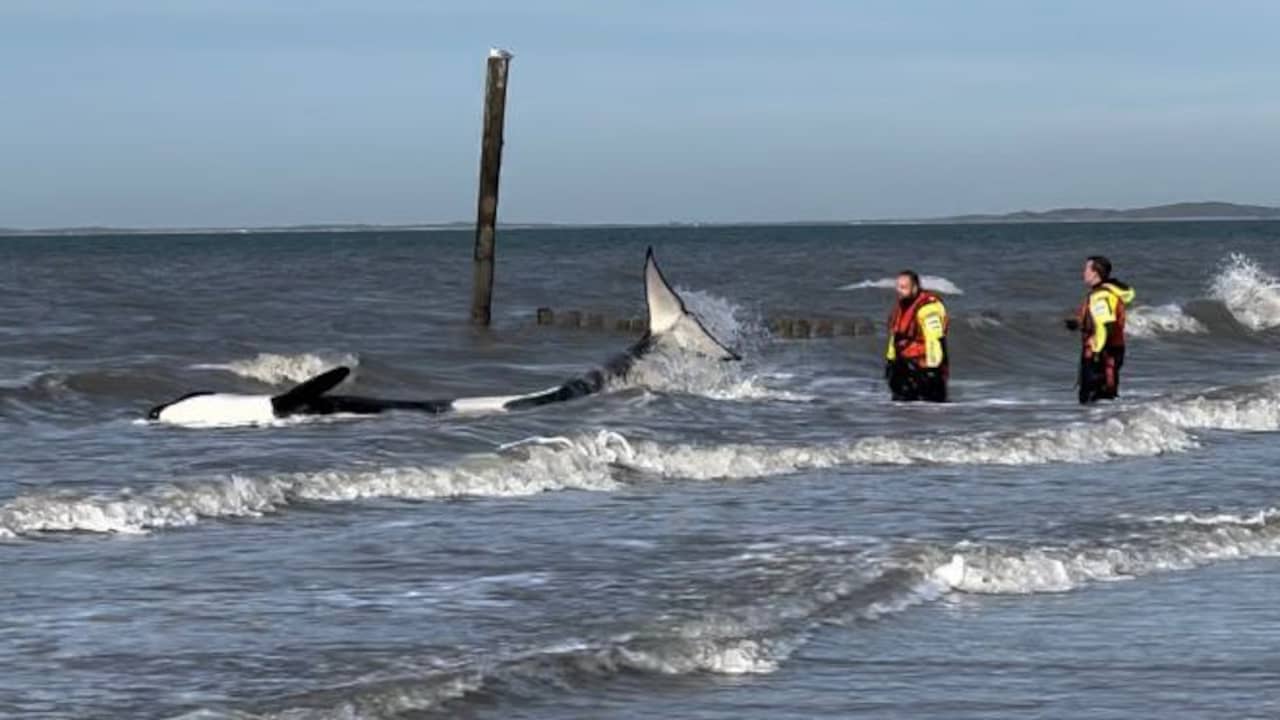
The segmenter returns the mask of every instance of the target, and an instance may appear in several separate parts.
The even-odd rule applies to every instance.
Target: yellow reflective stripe
[[[1091,294],[1089,302],[1089,312],[1092,319],[1093,333],[1090,339],[1090,347],[1093,353],[1101,352],[1106,345],[1108,337],[1107,323],[1115,322],[1116,318],[1115,306],[1119,299],[1114,294],[1106,290],[1100,290]]]
[[[931,368],[939,367],[943,361],[942,339],[945,335],[945,329],[946,311],[940,302],[930,302],[921,307],[917,314],[917,319],[924,338],[926,351],[925,366]]]

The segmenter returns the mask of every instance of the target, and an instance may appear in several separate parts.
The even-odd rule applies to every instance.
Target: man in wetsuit
[[[1135,292],[1130,286],[1111,277],[1112,265],[1106,257],[1092,256],[1086,259],[1083,270],[1083,279],[1089,290],[1075,317],[1066,321],[1067,329],[1082,333],[1082,350],[1078,380],[1080,404],[1087,404],[1099,400],[1116,398],[1119,393],[1119,375],[1125,356],[1125,328],[1126,306],[1134,300]]]
[[[890,314],[885,376],[895,401],[916,401],[945,402],[947,398],[947,383],[949,372],[949,359],[946,349],[946,338],[949,322],[946,310],[941,300],[935,293],[921,288],[919,277],[913,270],[903,270],[896,279],[897,300]]]

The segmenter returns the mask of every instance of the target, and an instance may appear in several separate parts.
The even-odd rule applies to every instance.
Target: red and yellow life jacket
[[[1107,349],[1116,349],[1123,348],[1125,344],[1125,331],[1126,307],[1137,295],[1132,288],[1122,282],[1111,280],[1100,284],[1091,290],[1078,310],[1078,314],[1085,357],[1091,357]]]
[[[906,309],[899,303],[895,303],[889,319],[889,340],[885,358],[891,361],[898,359],[912,360],[927,368],[935,368],[943,365],[946,360],[942,343],[949,328],[949,319],[941,299],[934,293],[922,290]]]

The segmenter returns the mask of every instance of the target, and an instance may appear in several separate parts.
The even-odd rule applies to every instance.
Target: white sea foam
[[[1127,313],[1126,332],[1132,337],[1148,338],[1163,334],[1199,334],[1207,332],[1207,328],[1198,320],[1186,314],[1182,307],[1176,304],[1171,303],[1157,306],[1135,306]]]
[[[812,402],[813,396],[779,388],[767,382],[768,378],[737,362],[725,362],[658,347],[635,363],[625,377],[617,383],[617,387],[640,386],[657,391],[701,396],[725,401],[750,401],[771,400],[791,402]]]
[[[1210,285],[1210,295],[1223,303],[1241,324],[1253,330],[1266,330],[1280,325],[1280,279],[1264,270],[1252,259],[1240,253],[1234,253],[1226,258],[1217,274],[1212,279]]]
[[[507,447],[502,453],[471,456],[453,465],[285,474],[260,477],[235,476],[168,485],[138,492],[88,495],[45,493],[21,496],[0,507],[0,528],[16,534],[68,531],[130,533],[197,524],[202,518],[254,517],[281,510],[296,501],[347,502],[376,497],[431,499],[465,496],[519,496],[557,490],[613,490],[618,486],[612,471],[616,465],[664,477],[699,480],[753,478],[849,464],[1015,464],[1100,461],[1113,456],[1157,454],[1192,447],[1194,440],[1168,423],[1144,423],[1112,419],[1098,424],[1009,435],[974,434],[949,437],[903,439],[875,437],[827,445],[804,446],[664,444],[651,441],[630,441],[618,433],[606,432],[555,439],[539,438]]]
[[[1280,532],[1269,523],[1270,511],[1264,511],[1256,522],[1212,521],[1173,522],[1174,527],[1137,537],[1127,537],[1122,540],[1092,540],[1069,546],[1051,546],[1020,548],[991,543],[962,543],[950,548],[934,548],[921,552],[920,562],[937,580],[958,591],[973,593],[1010,594],[1050,593],[1074,590],[1092,583],[1124,580],[1160,572],[1191,569],[1218,561],[1280,555]]]
[[[1135,518],[1130,515],[1121,516],[1127,519],[1134,519],[1149,523],[1176,525],[1215,526],[1238,526],[1261,527],[1280,517],[1280,509],[1269,508],[1246,514],[1226,513],[1214,513],[1210,514],[1187,512],[1148,516]]]
[[[945,294],[956,295],[964,294],[964,291],[947,278],[939,276],[923,275],[921,279],[921,285],[925,289]],[[892,289],[896,287],[897,276],[875,279],[867,279],[841,286],[839,290],[880,289]]]
[[[139,533],[151,530],[193,525],[204,518],[255,517],[279,511],[297,501],[346,502],[375,497],[430,499],[470,496],[520,496],[555,490],[610,490],[617,487],[608,465],[615,444],[626,440],[604,433],[577,441],[572,448],[526,447],[519,458],[509,454],[472,456],[450,466],[390,468],[375,470],[283,474],[256,478],[235,476],[172,484],[136,492],[102,494],[42,493],[20,496],[0,506],[0,530],[19,535],[46,532]]]
[[[360,362],[355,354],[323,354],[307,353],[290,355],[270,353],[259,353],[256,357],[218,364],[195,364],[192,369],[206,369],[227,371],[239,376],[273,385],[288,383],[300,383],[335,367],[341,366],[356,367]]]
[[[1280,382],[1273,380],[1261,387],[1259,392],[1245,392],[1232,397],[1204,395],[1178,400],[1165,400],[1155,402],[1138,412],[1148,417],[1161,419],[1178,427],[1257,432],[1271,432],[1280,430]]]
[[[534,438],[505,445],[496,453],[475,455],[450,465],[286,474],[255,478],[236,476],[175,484],[132,493],[81,495],[52,492],[21,496],[0,507],[0,532],[19,534],[66,531],[141,533],[150,529],[191,525],[203,518],[256,516],[280,510],[296,500],[346,502],[375,497],[430,499],[463,496],[513,496],[568,489],[607,491],[618,487],[613,474],[616,466],[665,478],[692,480],[732,480],[782,475],[816,469],[857,465],[1034,465],[1050,463],[1096,463],[1119,457],[1145,457],[1197,448],[1196,429],[1280,431],[1280,385],[1274,382],[1253,391],[1237,391],[1236,397],[1206,397],[1161,401],[1107,418],[1055,427],[1003,433],[983,432],[901,437],[872,436],[828,443],[777,445],[758,443],[665,443],[627,437],[608,431],[553,438]]]

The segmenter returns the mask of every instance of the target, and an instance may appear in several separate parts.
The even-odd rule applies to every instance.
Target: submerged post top
[[[504,49],[496,47],[492,47],[489,52],[489,58],[500,58],[505,60],[513,57],[512,53]]]

